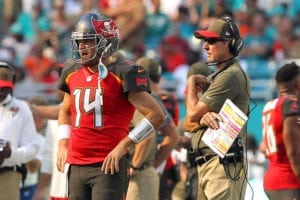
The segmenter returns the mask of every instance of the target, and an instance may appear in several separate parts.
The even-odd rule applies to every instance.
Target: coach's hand
[[[1,166],[4,161],[4,159],[9,158],[11,155],[11,149],[10,144],[8,141],[5,146],[4,146],[2,151],[0,151],[0,164]]]
[[[219,129],[220,125],[218,125],[220,124],[218,123],[223,121],[222,117],[218,114],[214,112],[206,112],[208,113],[204,114],[200,120],[200,125],[202,126],[206,126],[214,130],[215,130]]]

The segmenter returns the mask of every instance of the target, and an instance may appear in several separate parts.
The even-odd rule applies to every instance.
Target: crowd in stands
[[[65,61],[71,57],[71,46],[70,37],[75,21],[81,14],[94,9],[114,18],[120,30],[120,44],[119,48],[124,55],[134,61],[143,56],[147,56],[156,59],[162,65],[163,75],[161,82],[161,87],[174,92],[179,100],[184,103],[186,79],[189,67],[197,61],[204,61],[206,56],[201,47],[201,42],[194,39],[194,31],[198,29],[205,29],[215,19],[227,16],[231,16],[236,22],[244,41],[244,48],[239,56],[243,68],[248,74],[253,83],[257,80],[264,80],[268,82],[259,82],[260,84],[269,83],[278,67],[288,59],[300,59],[300,1],[296,0],[151,0],[12,0],[0,0],[0,61],[8,62],[14,66],[17,78],[15,96],[26,99],[36,95],[43,95],[49,102],[57,102],[56,93],[56,83],[59,77],[59,71]],[[259,98],[272,98],[275,85],[270,84],[266,90],[271,91],[270,96],[256,96],[252,96]]]
[[[270,79],[277,66],[282,63],[284,59],[294,59],[298,57],[297,53],[300,48],[300,21],[299,17],[300,9],[300,3],[295,0],[212,0],[187,0],[183,1],[151,0],[87,0],[83,1],[75,0],[20,0],[12,1],[0,0],[2,10],[1,14],[0,47],[0,59],[10,62],[17,68],[19,81],[29,77],[35,83],[53,83],[58,79],[56,68],[68,58],[70,58],[70,32],[77,16],[85,12],[94,9],[114,18],[120,30],[120,49],[125,52],[127,57],[135,60],[144,55],[155,58],[162,64],[166,82],[165,87],[176,90],[179,99],[184,99],[185,76],[190,65],[196,61],[205,59],[205,55],[201,49],[201,45],[194,40],[193,33],[196,29],[207,27],[210,22],[216,18],[227,16],[233,17],[237,23],[244,41],[244,49],[240,55],[243,66],[252,79]],[[167,85],[169,79],[173,80],[175,84]]]

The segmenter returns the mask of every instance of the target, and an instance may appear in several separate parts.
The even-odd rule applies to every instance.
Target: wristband
[[[64,139],[68,139],[70,135],[71,126],[68,124],[61,124],[63,125],[59,125],[58,128],[58,140]]]
[[[131,168],[136,171],[140,171],[141,167],[135,167],[132,165],[130,165],[130,169]]]
[[[149,120],[145,118],[143,118],[129,133],[128,137],[135,143],[137,143],[141,141],[147,137],[147,136],[151,135],[154,131],[155,130],[153,126]]]

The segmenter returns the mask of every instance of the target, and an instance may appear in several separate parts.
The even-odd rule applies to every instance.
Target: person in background
[[[160,99],[173,121],[176,127],[177,127],[179,120],[179,104],[178,99],[175,93],[162,89],[160,83],[161,83],[162,67],[156,60],[144,57],[136,61],[140,64],[145,67],[149,74],[150,82],[151,89],[154,95]],[[161,157],[161,158],[164,156],[159,156],[162,148],[165,146],[165,142],[168,137],[160,130],[157,134],[156,143],[159,150],[154,161],[154,166],[156,170],[160,177],[159,190],[159,199],[171,199],[171,193],[175,185],[178,180],[176,165],[173,158],[172,158],[170,153],[166,159],[162,160],[156,158]]]
[[[181,136],[180,142],[177,148],[173,152],[177,151],[178,157],[178,161],[179,175],[180,179],[174,188],[172,192],[172,200],[182,200],[180,199],[190,200],[197,199],[197,190],[198,182],[197,169],[193,166],[192,166],[187,153],[191,146],[191,133],[183,130],[183,124],[184,118],[180,123],[178,128]],[[203,75],[207,77],[212,74],[213,74],[214,70],[201,61],[197,61],[190,66],[186,78],[188,79],[190,76],[199,74]],[[199,97],[200,97],[202,93],[198,93]]]
[[[226,99],[231,99],[236,106],[248,115],[250,98],[250,82],[248,77],[239,64],[237,57],[241,51],[243,46],[243,40],[240,36],[237,26],[231,18],[227,17],[213,21],[210,25],[207,30],[198,30],[194,32],[195,37],[204,40],[203,47],[207,54],[207,66],[216,66],[216,73],[207,80],[205,76],[201,75],[193,75],[188,78],[187,83],[187,91],[186,100],[187,112],[184,123],[184,130],[188,132],[192,133],[192,151],[190,152],[198,172],[198,199],[222,199],[226,200],[231,199],[235,200],[244,198],[246,188],[245,173],[243,159],[243,153],[245,144],[246,128],[243,128],[238,137],[228,151],[228,157],[225,155],[224,159],[220,159],[218,155],[201,140],[207,128],[216,129],[220,128],[217,120],[223,120],[218,113],[221,109]],[[234,154],[234,159],[230,159],[230,154]],[[199,92],[203,93],[199,98]]]
[[[268,19],[265,12],[261,10],[259,10],[252,14],[250,21],[251,25],[251,29],[249,33],[244,37],[245,44],[244,48],[240,55],[242,59],[243,57],[247,60],[251,61],[251,59],[266,59],[270,58],[271,54],[271,50],[273,43],[272,37],[267,33],[268,21]]]
[[[43,200],[50,195],[51,200],[67,200],[67,175],[66,171],[63,173],[58,171],[56,165],[58,146],[57,147],[58,137],[58,116],[60,104],[54,104],[40,105],[31,103],[30,107],[33,113],[47,119],[47,124],[45,132],[45,142],[46,144],[43,152],[43,156],[41,162],[41,166],[39,180],[32,200]],[[63,99],[64,93],[57,89],[57,98],[60,103]],[[73,64],[73,62],[66,61],[64,65]],[[61,73],[62,68],[57,72]]]
[[[144,67],[149,74],[150,82],[151,94],[161,107],[167,120],[165,127],[158,132],[154,133],[143,141],[135,145],[132,154],[131,152],[130,179],[129,186],[127,195],[127,199],[141,199],[158,200],[159,198],[160,179],[156,169],[162,162],[166,160],[179,141],[179,134],[175,124],[163,103],[159,95],[166,92],[162,92],[159,86],[159,82],[161,74],[161,67],[157,61],[146,57],[142,57],[135,62]],[[144,117],[142,114],[136,111],[132,123],[134,128]],[[157,133],[164,137],[157,150]]]
[[[117,25],[120,31],[119,40],[120,49],[128,53],[130,53],[140,46],[144,46],[144,41],[146,29],[146,9],[143,0],[124,0],[120,1],[114,2],[115,6],[111,6],[104,8],[100,9],[101,12],[107,16],[113,18]]]
[[[40,115],[49,119],[53,119],[54,120],[58,118],[59,108],[60,110],[60,105],[58,104],[48,105],[44,106],[42,105],[30,104],[30,107],[33,113],[38,113]]]
[[[250,180],[262,180],[267,166],[268,164],[268,162],[264,154],[261,152],[256,140],[254,136],[249,133],[248,135],[247,133],[247,153],[246,153],[248,165],[247,168],[247,178]]]
[[[35,193],[32,200],[44,200],[46,196],[50,196],[51,200],[67,200],[67,175],[65,171],[65,173],[59,172],[56,166],[56,156],[58,148],[57,144],[58,140],[58,124],[57,120],[49,119],[47,124],[45,140],[47,144],[45,147],[43,154],[43,158],[41,164],[41,172]]]
[[[38,150],[37,132],[35,126],[33,117],[28,105],[25,101],[18,99],[13,96],[13,92],[15,76],[12,66],[4,62],[0,62],[0,111],[1,115],[0,122],[0,199],[20,200],[20,184],[22,179],[24,179],[24,172],[22,178],[21,170],[25,169],[20,167],[21,165],[35,158]]]
[[[33,113],[34,120],[36,129],[37,129],[37,138],[39,146],[38,152],[35,159],[34,159],[30,161],[25,164],[27,172],[26,178],[22,184],[21,185],[20,191],[21,193],[20,200],[32,200],[34,193],[35,193],[39,178],[40,174],[41,160],[42,162],[45,143],[45,134],[47,123],[47,119],[41,116],[37,113]],[[27,100],[29,104],[42,105],[44,106],[47,105],[47,100],[44,98],[40,96],[33,96]]]
[[[269,165],[264,176],[264,189],[269,199],[274,200],[300,199],[300,149],[298,143],[300,136],[300,102],[299,98],[300,92],[300,67],[294,62],[283,64],[283,66],[277,71],[275,78],[279,97],[268,102],[264,106],[262,119],[263,131],[263,137],[262,148],[261,148],[266,155],[269,162]]]
[[[167,15],[160,10],[160,0],[151,0],[152,8],[152,10],[147,10],[146,21],[146,28],[144,42],[148,51],[157,51],[160,43],[163,38],[167,36],[169,29],[170,23],[171,25],[170,20]],[[157,23],[158,20],[161,23]]]
[[[43,2],[41,1],[32,1],[32,3],[24,4],[26,5],[30,5],[30,10],[22,10],[22,12],[19,12],[17,16],[15,21],[11,24],[10,29],[14,29],[18,28],[20,33],[24,38],[24,41],[31,44],[38,40],[39,43],[43,43],[49,39],[50,39],[51,26],[49,17],[47,14],[47,12],[43,6]]]
[[[126,197],[129,179],[129,166],[126,154],[130,146],[141,141],[151,134],[153,130],[164,129],[166,122],[162,111],[153,97],[149,94],[150,90],[148,75],[144,68],[131,61],[127,60],[123,57],[116,61],[111,61],[110,56],[117,52],[119,43],[119,31],[114,20],[100,13],[92,11],[80,17],[77,21],[71,36],[73,57],[76,63],[80,63],[79,67],[75,64],[63,69],[58,86],[60,90],[64,92],[64,97],[60,109],[58,118],[59,132],[59,145],[57,163],[59,171],[65,171],[65,163],[69,163],[68,180],[68,196],[69,200],[78,199],[122,199]],[[136,109],[146,117],[129,133],[130,122]],[[79,172],[84,178],[78,177]]]
[[[52,104],[43,105],[39,105],[32,103],[29,104],[31,111],[35,114],[39,115],[44,118],[55,120],[59,119],[58,118],[59,111],[61,102],[63,98],[64,93],[61,91],[57,89],[56,94],[57,98],[57,102],[56,102]],[[68,59],[63,63],[58,63],[57,67],[56,65],[56,71],[59,78],[60,76],[64,66],[70,66],[74,64],[74,60],[72,59]]]

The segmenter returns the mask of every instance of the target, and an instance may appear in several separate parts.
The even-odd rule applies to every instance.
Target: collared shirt
[[[38,149],[37,133],[34,122],[33,116],[28,105],[25,101],[13,98],[11,102],[5,106],[0,106],[0,138],[9,142],[11,149],[11,155],[9,158],[5,159],[1,167],[8,166],[13,166],[22,164],[34,159],[37,153]]]
[[[222,70],[212,75],[212,81],[209,87],[201,96],[199,100],[203,102],[215,112],[218,113],[227,98],[231,99],[244,113],[249,113],[250,91],[250,82],[248,77],[240,66],[236,59],[231,62],[229,62],[227,66]],[[200,129],[197,133],[193,135],[192,144],[195,149],[207,146],[201,140],[202,136],[206,129]],[[241,136],[243,143],[246,129],[244,128],[241,132]]]

